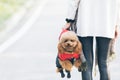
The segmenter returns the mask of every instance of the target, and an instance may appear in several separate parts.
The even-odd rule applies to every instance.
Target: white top
[[[119,15],[118,11],[119,13],[118,4],[118,0],[73,0],[68,0],[69,5],[68,8],[68,12],[67,17],[68,19],[72,19],[74,20],[75,13],[77,8],[79,6],[78,14],[77,27],[77,33],[78,35],[83,37],[88,36],[94,36],[103,37],[114,38],[115,28],[116,25],[118,25],[118,20],[119,16],[117,15]],[[80,3],[78,6],[79,1],[80,1]]]

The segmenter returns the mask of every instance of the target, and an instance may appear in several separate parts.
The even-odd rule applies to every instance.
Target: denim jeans
[[[97,53],[98,57],[97,55],[98,64],[100,75],[100,80],[110,80],[109,77],[107,69],[107,59],[108,51],[109,43],[111,39],[109,38],[101,37],[97,37],[95,38],[96,42]],[[93,51],[93,37],[78,37],[82,44],[83,52],[87,62],[88,67],[87,65],[87,70],[82,72],[82,80],[93,80],[92,75],[93,61],[93,56],[94,58]]]

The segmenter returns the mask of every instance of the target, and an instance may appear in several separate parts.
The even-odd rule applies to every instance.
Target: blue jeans
[[[109,43],[111,39],[110,38],[100,37],[96,37],[95,40],[96,38],[96,43],[97,53],[98,57],[97,55],[98,59],[96,60],[98,60],[98,64],[100,75],[100,80],[110,80],[109,77],[107,69],[107,59],[108,51]],[[94,58],[93,53],[93,37],[78,37],[82,44],[83,48],[83,52],[87,62],[88,67],[87,65],[87,70],[82,72],[82,80],[93,80],[92,75],[93,61],[93,56]]]

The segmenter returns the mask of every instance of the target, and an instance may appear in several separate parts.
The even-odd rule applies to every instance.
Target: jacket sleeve
[[[117,21],[117,26],[119,26],[120,28],[120,0],[118,0],[118,10]]]
[[[76,11],[79,5],[80,0],[68,0],[68,8],[67,15],[67,19],[74,20],[75,15],[76,13]]]

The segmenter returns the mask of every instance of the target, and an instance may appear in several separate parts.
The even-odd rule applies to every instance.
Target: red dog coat
[[[59,59],[63,61],[65,60],[69,60],[73,58],[78,59],[80,56],[80,54],[76,53],[68,54],[70,53],[63,53],[61,54],[62,53],[58,54]]]

